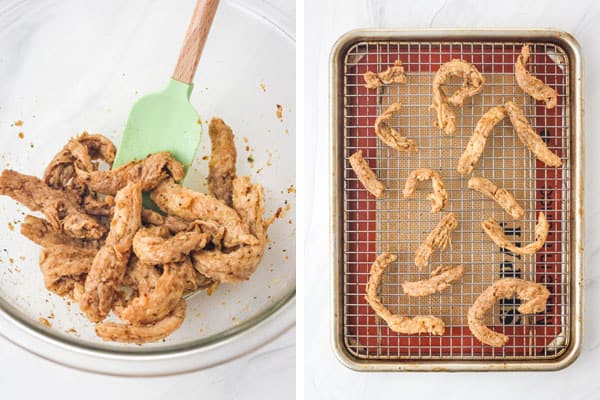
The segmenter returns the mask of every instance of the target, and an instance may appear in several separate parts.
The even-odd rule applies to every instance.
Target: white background
[[[84,399],[89,400],[104,399],[194,399],[198,398],[215,399],[275,399],[290,398],[295,389],[295,329],[291,329],[272,343],[238,360],[209,370],[178,376],[159,378],[116,378],[77,371],[57,365],[32,355],[26,351],[15,346],[0,337],[0,400],[25,399]],[[255,8],[276,9],[280,12],[285,24],[293,30],[294,18],[294,3],[286,0],[248,0]],[[18,1],[14,0],[0,0],[0,11],[9,12]],[[189,0],[172,6],[192,10],[194,0]],[[109,25],[106,29],[107,34],[115,31]],[[144,2],[140,2],[140,11],[144,10]],[[2,59],[2,44],[0,44],[0,59]],[[147,6],[157,3],[148,1]],[[56,43],[58,49],[61,43]],[[168,7],[166,1],[163,6]]]
[[[305,200],[305,285],[307,289],[305,308],[305,398],[310,399],[375,399],[384,398],[505,399],[600,399],[600,274],[598,267],[600,245],[597,226],[600,222],[599,185],[592,178],[600,169],[597,108],[599,104],[598,72],[600,65],[598,42],[600,35],[600,1],[455,0],[403,1],[367,0],[306,0],[305,5],[305,116]],[[331,46],[340,35],[350,30],[368,27],[404,28],[417,27],[554,27],[571,32],[582,44],[585,66],[586,146],[587,155],[586,194],[586,245],[585,322],[583,352],[575,364],[563,371],[550,373],[359,373],[348,370],[335,359],[330,346],[330,266],[328,262],[328,158],[330,150],[328,146],[328,62]]]

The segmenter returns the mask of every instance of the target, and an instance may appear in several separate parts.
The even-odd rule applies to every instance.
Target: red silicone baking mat
[[[346,51],[343,68],[344,99],[344,158],[359,150],[388,188],[384,199],[375,199],[359,183],[347,160],[344,167],[343,222],[343,329],[346,349],[356,357],[370,359],[542,359],[555,357],[568,346],[569,294],[568,276],[569,238],[567,215],[570,206],[569,136],[569,78],[568,57],[560,46],[550,43],[533,43],[528,67],[533,74],[558,91],[558,105],[549,110],[526,95],[513,81],[514,64],[523,43],[503,42],[404,42],[376,41],[356,43]],[[563,161],[562,168],[548,167],[538,161],[515,140],[508,118],[496,127],[473,174],[490,178],[500,186],[514,192],[527,213],[523,220],[514,222],[490,201],[466,187],[467,179],[456,172],[456,162],[469,139],[477,120],[489,107],[503,104],[507,99],[522,104],[532,126]],[[452,237],[452,246],[432,257],[432,268],[441,263],[465,265],[465,276],[448,290],[427,298],[409,299],[401,293],[400,281],[426,278],[424,274],[418,275],[413,263],[415,250],[442,215],[429,213],[430,203],[424,198],[431,189],[429,184],[419,184],[418,193],[405,200],[401,193],[410,168],[429,167],[440,171],[450,194],[450,201],[444,212],[453,211],[459,220],[459,227]],[[496,279],[512,276],[544,283],[551,292],[545,312],[532,316],[518,315],[518,300],[504,300],[493,309],[488,322],[492,328],[509,336],[509,342],[500,349],[482,344],[472,336],[466,324],[465,310],[485,287]],[[432,126],[435,116],[430,108],[431,78],[440,65],[455,58],[463,59],[475,65],[487,80],[483,92],[457,110],[458,134],[442,138],[442,133]],[[371,264],[383,250],[397,253],[400,259],[388,268],[380,289],[383,302],[394,312],[402,311],[409,315],[436,315],[446,322],[444,336],[404,335],[393,332],[370,308],[363,298]],[[551,226],[546,245],[533,256],[516,256],[492,244],[479,227],[483,216],[493,216],[505,226],[505,234],[519,244],[533,241],[533,231],[539,210],[545,212]],[[392,151],[380,142],[372,128],[377,117],[395,100],[402,104],[400,115],[392,120],[392,126],[416,141],[421,151],[413,154]],[[409,79],[408,85],[389,85],[381,89],[364,88],[363,74],[368,71],[380,72],[392,65],[396,59],[401,59]]]

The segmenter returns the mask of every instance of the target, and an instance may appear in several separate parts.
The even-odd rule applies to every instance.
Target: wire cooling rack
[[[569,235],[567,215],[570,206],[569,133],[569,58],[557,44],[536,42],[532,46],[528,69],[558,92],[558,105],[550,111],[523,93],[514,81],[514,64],[523,43],[507,42],[448,42],[366,41],[354,44],[346,52],[343,63],[343,156],[346,160],[343,172],[343,264],[342,297],[344,345],[352,356],[372,360],[409,359],[494,360],[550,359],[558,356],[569,345]],[[466,187],[468,178],[456,172],[456,163],[471,135],[478,119],[488,109],[510,100],[522,105],[531,124],[563,162],[562,168],[545,167],[517,140],[507,116],[494,130],[473,175],[484,176],[513,193],[526,212],[522,221],[512,221],[498,206]],[[454,212],[460,225],[452,236],[452,245],[431,257],[430,269],[443,264],[464,265],[464,278],[442,292],[425,298],[410,298],[402,294],[401,282],[428,278],[430,270],[420,271],[414,266],[414,252],[441,217],[440,213],[432,214],[426,196],[432,189],[426,181],[409,200],[402,197],[404,182],[411,169],[427,166],[440,172],[451,200],[441,213]],[[488,321],[490,327],[509,336],[510,340],[504,347],[494,348],[482,344],[471,335],[466,322],[466,311],[480,293],[497,278],[519,277],[545,284],[551,293],[545,312],[531,316],[517,313],[518,300],[505,299],[493,308]],[[457,110],[458,134],[445,137],[433,124],[435,113],[431,108],[431,79],[441,64],[456,58],[463,59],[475,65],[486,79],[483,91]],[[400,259],[388,267],[379,291],[384,304],[393,311],[405,315],[436,315],[446,322],[444,336],[404,335],[392,332],[363,299],[371,263],[383,250],[397,254]],[[483,232],[480,224],[483,219],[493,215],[503,225],[507,236],[522,244],[533,242],[537,213],[544,211],[551,225],[546,245],[533,256],[517,256],[495,246]],[[373,128],[375,120],[393,102],[401,102],[401,111],[391,122],[392,126],[418,143],[418,153],[397,152],[388,148],[377,138]],[[359,149],[388,188],[384,197],[377,200],[363,188],[346,159]],[[382,72],[397,59],[402,61],[409,79],[407,84],[385,86],[379,89],[365,89],[362,75],[367,71]],[[447,94],[456,89],[458,82],[445,87]]]

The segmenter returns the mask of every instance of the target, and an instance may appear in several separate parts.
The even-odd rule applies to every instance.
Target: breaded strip
[[[550,294],[549,290],[544,286],[540,284],[516,278],[504,278],[495,282],[479,295],[475,302],[469,309],[467,317],[469,328],[473,335],[481,342],[496,347],[500,347],[507,343],[509,339],[506,335],[493,331],[486,326],[484,321],[486,313],[501,299],[511,298],[515,296],[519,299],[525,302],[519,305],[518,310],[521,314],[531,314],[541,312],[545,310],[547,300]]]
[[[415,257],[415,265],[420,268],[424,268],[428,265],[430,257],[434,250],[438,249],[440,250],[444,250],[450,242],[450,236],[452,231],[457,228],[458,224],[453,213],[448,213],[442,218],[438,224],[430,233],[420,247],[416,250]]]
[[[433,79],[433,101],[432,108],[436,109],[437,117],[436,126],[442,129],[447,134],[453,134],[456,130],[454,113],[449,109],[448,104],[459,107],[463,105],[464,101],[467,97],[471,97],[481,91],[485,80],[482,75],[475,66],[463,60],[455,59],[440,66]],[[449,82],[452,77],[463,77],[463,85],[448,98],[443,91],[441,86]]]
[[[49,222],[41,218],[36,217],[32,215],[27,215],[21,224],[20,228],[21,234],[42,247],[48,247],[56,245],[63,245],[75,247],[97,249],[102,246],[100,240],[87,240],[75,239],[59,231],[54,230],[54,229]]]
[[[210,239],[210,235],[199,231],[179,232],[171,237],[168,229],[163,226],[142,228],[136,233],[133,239],[133,250],[137,257],[144,263],[155,265],[182,261],[192,250],[204,248]]]
[[[113,341],[125,343],[132,343],[141,344],[160,340],[168,336],[180,327],[184,320],[186,308],[186,303],[184,299],[180,299],[177,305],[170,315],[152,325],[137,326],[112,322],[103,322],[96,325],[95,330],[98,336],[107,341]]]
[[[462,174],[470,174],[483,153],[489,135],[493,129],[505,116],[505,109],[501,106],[496,106],[489,109],[479,120],[476,125],[474,132],[458,162],[457,171]]]
[[[391,148],[400,151],[417,151],[417,147],[414,141],[400,135],[400,133],[394,129],[390,127],[389,122],[393,115],[399,111],[400,107],[400,103],[392,103],[381,115],[377,117],[374,127],[377,135],[383,142]]]
[[[383,253],[379,255],[371,266],[369,280],[366,286],[366,294],[365,299],[378,316],[384,320],[392,331],[405,334],[414,334],[427,333],[435,335],[443,335],[445,328],[445,324],[441,319],[433,316],[418,316],[410,317],[393,314],[381,301],[377,293],[384,272],[388,265],[397,260],[397,256],[389,253]]]
[[[515,75],[517,83],[522,90],[537,100],[545,102],[547,110],[555,107],[557,103],[557,92],[539,79],[530,74],[526,67],[530,54],[529,44],[524,44],[515,64]]]
[[[213,118],[210,123],[209,128],[209,134],[211,142],[211,156],[209,162],[209,171],[207,179],[209,193],[218,199],[224,201],[228,206],[232,205],[233,180],[236,175],[236,151],[233,132],[229,126],[225,124],[223,120],[218,118]]]
[[[10,170],[4,170],[0,176],[0,195],[6,195],[21,203],[33,211],[42,211],[55,230],[62,230],[69,236],[80,239],[98,239],[103,236],[106,230],[97,220],[83,212],[79,206],[68,198],[65,192],[51,188],[36,177],[26,175]]]
[[[365,188],[374,196],[378,198],[382,196],[386,188],[384,184],[378,180],[376,175],[362,155],[362,149],[349,156],[349,160],[350,164],[356,175]]]
[[[404,70],[401,60],[397,59],[392,67],[388,67],[384,72],[377,73],[370,71],[366,72],[363,76],[365,83],[365,87],[371,89],[380,87],[386,84],[398,83],[403,84],[407,83],[407,77]]]
[[[104,245],[95,256],[92,267],[85,281],[85,292],[82,297],[80,307],[91,321],[98,322],[105,318],[111,309],[115,298],[115,294],[122,280],[126,270],[131,250],[133,238],[141,224],[141,211],[142,207],[141,182],[130,183],[118,192],[115,198],[115,210],[110,229]]]
[[[235,210],[227,206],[222,202],[209,195],[191,190],[176,184],[170,178],[159,184],[157,188],[151,192],[150,197],[161,210],[169,214],[191,221],[197,220],[214,221],[225,228],[223,240],[225,247],[233,247],[245,244],[254,244],[258,243],[258,239],[248,232],[248,227],[244,226],[239,216]]]
[[[142,182],[142,191],[152,191],[159,183],[168,178],[172,178],[176,181],[183,179],[185,172],[183,165],[178,161],[168,152],[161,152],[150,155],[143,160],[133,161],[108,171],[96,171],[88,172],[75,168],[79,179],[92,191],[110,195],[114,195],[121,189],[131,182]]]
[[[493,242],[500,247],[508,250],[515,254],[524,255],[528,255],[533,254],[539,250],[544,244],[547,238],[549,230],[549,224],[544,213],[539,211],[538,221],[535,227],[535,241],[522,247],[517,246],[513,243],[505,236],[503,228],[491,217],[481,223],[483,229]]]
[[[180,273],[179,266],[175,263],[164,264],[162,275],[156,280],[154,289],[145,293],[141,293],[136,297],[130,301],[128,305],[120,312],[119,317],[134,325],[145,325],[152,324],[166,317],[176,306],[183,293],[184,287],[184,282],[183,277]]]
[[[504,189],[498,187],[488,179],[481,177],[471,177],[468,182],[468,187],[483,194],[489,198],[497,202],[513,219],[517,220],[522,218],[524,214],[524,209],[521,207],[510,193]]]
[[[234,179],[233,202],[234,208],[240,216],[244,225],[258,241],[256,244],[244,245],[230,252],[224,252],[218,249],[192,252],[191,257],[195,268],[204,275],[216,281],[233,283],[249,279],[258,266],[262,258],[267,240],[266,225],[263,218],[264,212],[264,190],[261,185],[252,183],[248,176]]]
[[[428,168],[419,168],[412,171],[407,179],[403,192],[403,198],[409,198],[416,189],[418,182],[427,180],[431,180],[433,191],[434,192],[426,197],[431,201],[432,213],[437,212],[444,208],[448,201],[448,195],[445,189],[439,173]]]
[[[457,266],[441,266],[435,269],[431,274],[431,278],[423,280],[410,282],[409,280],[402,283],[404,294],[415,297],[418,296],[428,296],[437,292],[440,292],[451,285],[451,283],[460,279],[464,273],[464,267],[461,265]]]
[[[532,128],[524,114],[522,108],[510,101],[505,103],[505,108],[515,131],[518,137],[521,141],[535,156],[539,160],[548,166],[557,167],[561,166],[562,162],[560,158],[548,148],[546,144],[543,140]]]
[[[41,251],[39,259],[40,270],[41,270],[46,288],[51,291],[60,296],[64,296],[72,292],[76,283],[83,283],[86,275],[90,270],[96,251],[95,249],[87,249],[70,245],[56,244],[45,248]]]

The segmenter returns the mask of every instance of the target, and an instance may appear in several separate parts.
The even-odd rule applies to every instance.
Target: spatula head
[[[121,165],[130,161],[142,159],[150,154],[163,151],[170,151],[177,160],[184,164],[187,170],[193,159],[201,139],[202,127],[198,113],[192,106],[188,100],[193,86],[171,79],[165,90],[161,92],[144,96],[136,102],[129,114],[126,126],[118,149],[113,167]]]

